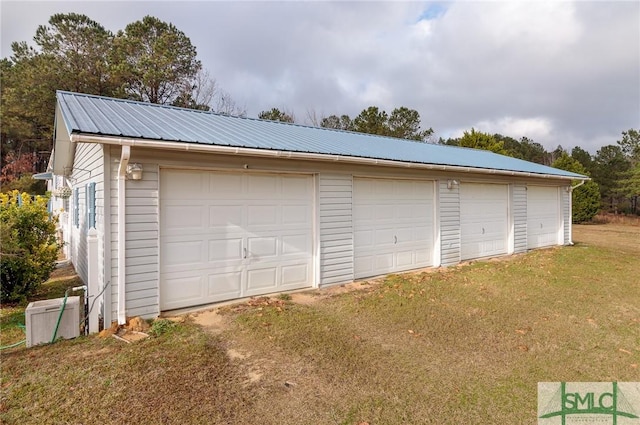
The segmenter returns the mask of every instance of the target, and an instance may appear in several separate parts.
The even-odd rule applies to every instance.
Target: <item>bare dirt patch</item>
[[[204,311],[190,315],[190,316],[196,324],[202,326],[205,330],[207,332],[214,335],[218,335],[228,328],[229,321],[230,321],[229,317],[219,314],[219,312],[216,308],[215,310]]]

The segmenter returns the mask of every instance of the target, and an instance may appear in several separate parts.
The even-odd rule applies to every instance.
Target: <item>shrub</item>
[[[57,259],[58,245],[56,239],[55,219],[49,217],[47,209],[48,197],[36,196],[34,200],[30,195],[14,191],[8,194],[0,193],[0,276],[2,284],[0,288],[0,295],[3,302],[21,301],[27,297],[42,283],[48,279]]]

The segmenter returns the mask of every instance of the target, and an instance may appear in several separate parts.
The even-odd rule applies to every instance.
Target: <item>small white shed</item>
[[[105,323],[125,321],[127,316],[155,317],[162,311],[296,289],[316,287],[412,269],[453,265],[465,260],[511,254],[534,248],[571,243],[571,181],[587,179],[580,175],[484,151],[423,143],[335,130],[220,115],[212,113],[67,92],[57,92],[55,147],[51,166],[57,182],[73,189],[63,228],[69,244],[68,251],[82,279],[88,279],[87,232],[94,227],[98,234],[97,284]]]

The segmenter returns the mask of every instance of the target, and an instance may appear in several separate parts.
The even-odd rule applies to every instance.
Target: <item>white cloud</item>
[[[525,137],[541,142],[548,141],[549,137],[553,132],[553,126],[549,119],[542,117],[527,118],[503,117],[496,120],[486,120],[473,123],[470,128],[460,128],[452,131],[450,137],[458,137],[462,136],[464,132],[474,128],[475,130],[491,134],[500,134],[518,139]]]
[[[415,2],[123,2],[27,3],[2,1],[2,43],[4,56],[10,40],[30,40],[38,24],[44,24],[52,13],[74,11],[87,14],[114,31],[147,14],[172,22],[192,39],[201,60],[222,87],[247,108],[250,116],[270,107],[293,109],[302,118],[308,108],[322,113],[355,115],[371,104],[389,110],[403,105],[420,111],[424,127],[433,127],[439,135],[447,135],[474,126],[514,137],[529,137],[549,148],[580,145],[593,152],[605,142],[614,144],[622,131],[640,125],[640,2],[597,2],[543,1],[419,3]]]

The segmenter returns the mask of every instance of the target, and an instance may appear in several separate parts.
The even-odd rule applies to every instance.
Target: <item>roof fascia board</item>
[[[64,119],[64,115],[59,104],[57,104],[56,107],[54,122],[54,146],[52,154],[53,160],[51,163],[51,168],[54,174],[59,175],[69,176],[72,170],[74,160],[76,144],[72,141],[70,133]]]
[[[73,132],[70,136],[72,142],[96,143],[123,146],[135,146],[149,148],[195,152],[205,152],[232,155],[240,155],[290,159],[313,160],[327,162],[338,162],[384,166],[399,168],[412,168],[456,172],[526,177],[532,177],[565,180],[591,180],[587,177],[576,178],[576,177],[505,170],[435,164],[415,163],[399,161],[336,155],[261,149],[234,147],[215,145],[205,145],[179,142],[159,141],[154,140],[91,135]]]

